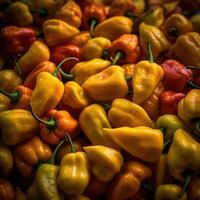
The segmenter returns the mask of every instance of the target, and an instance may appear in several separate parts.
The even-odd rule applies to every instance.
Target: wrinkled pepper
[[[100,145],[92,145],[94,146],[89,146],[83,147],[86,153],[88,158],[91,163],[91,169],[93,173],[99,180],[103,182],[107,182],[111,180],[117,173],[119,173],[124,161],[123,157],[121,154],[121,153],[114,149]]]
[[[38,124],[29,111],[22,109],[12,109],[14,110],[2,111],[0,114],[0,125],[2,136],[1,135],[2,142],[6,144],[7,145],[16,145],[20,143],[25,141],[36,133]]]
[[[4,178],[0,178],[0,194],[1,200],[14,200],[15,198],[15,192],[13,187],[10,182],[6,179]]]
[[[7,110],[9,110],[11,108],[11,104],[10,99],[1,93],[0,94],[0,112]]]
[[[17,167],[23,177],[33,177],[34,173],[33,167],[37,165],[40,161],[48,161],[50,158],[52,154],[50,147],[41,140],[38,136],[34,136],[24,143],[22,144],[20,144],[14,147],[14,156]]]
[[[161,154],[163,149],[163,135],[161,131],[157,129],[153,129],[148,127],[142,126],[132,128],[128,127],[113,128],[115,129],[107,128],[103,128],[103,134],[108,136],[118,145],[132,155],[143,160],[147,162],[153,163],[153,162],[157,161]]]
[[[194,176],[190,182],[188,189],[187,196],[187,200],[196,200],[200,199],[200,177],[198,176],[195,177]]]

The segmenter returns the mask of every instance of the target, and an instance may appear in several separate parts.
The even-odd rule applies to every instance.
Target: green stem
[[[127,82],[132,80],[132,76],[129,76],[125,77],[125,79]]]
[[[112,62],[112,65],[115,65],[118,61],[119,60],[124,58],[125,57],[125,53],[123,51],[119,50],[117,50],[114,58]]]
[[[51,130],[56,128],[56,123],[55,119],[52,118],[47,121],[40,119],[34,112],[32,108],[32,107],[31,103],[29,106],[31,114],[32,114],[35,119],[41,123],[46,125],[48,129],[50,129]]]
[[[138,16],[134,15],[134,14],[131,10],[128,10],[124,12],[124,16],[125,16],[133,20]]]
[[[48,10],[45,8],[41,8],[39,9],[31,10],[31,13],[35,13],[39,14],[39,16],[44,18],[47,17],[48,13]]]
[[[187,86],[193,89],[200,89],[200,87],[193,83],[192,80],[190,80],[186,83],[186,87]]]
[[[148,40],[147,45],[148,60],[151,64],[152,63],[154,62],[153,57],[151,44]]]
[[[68,57],[70,58],[66,58],[61,61],[57,66],[55,70],[53,71],[52,75],[56,77],[57,77],[57,74],[61,67],[62,67],[63,63],[69,60],[74,60],[79,61],[79,59],[75,57]]]
[[[91,37],[94,37],[94,29],[98,23],[98,19],[94,18],[93,17],[90,21],[89,19],[90,33]]]
[[[97,101],[96,103],[102,106],[103,108],[104,106],[104,109],[108,110],[112,107],[111,106],[110,104],[105,102]]]
[[[60,71],[62,78],[64,78],[68,80],[74,80],[75,79],[75,75],[74,74],[70,74],[66,73],[61,69],[58,71]]]
[[[187,68],[196,70],[200,70],[200,67],[194,66],[187,66]]]
[[[75,153],[76,151],[71,138],[67,132],[66,134],[67,138],[70,144],[71,149],[71,153]]]
[[[107,59],[109,58],[109,50],[107,49],[105,49],[102,54],[101,58],[106,60]]]
[[[4,90],[0,88],[0,93],[4,94],[6,96],[10,99],[13,104],[16,104],[19,100],[21,96],[20,92],[19,91],[11,92],[12,93],[7,92]]]

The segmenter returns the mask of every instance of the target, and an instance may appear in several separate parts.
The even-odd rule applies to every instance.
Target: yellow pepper
[[[195,66],[200,67],[200,37],[199,33],[195,32],[190,32],[188,33],[187,33],[178,37],[174,45],[173,46],[172,51],[176,58],[181,61],[181,63],[185,64],[186,65],[191,65]]]
[[[81,24],[82,14],[81,10],[78,4],[73,1],[68,1],[56,12],[54,17],[58,19],[62,20],[66,22],[72,26],[75,26],[73,27],[79,28]]]
[[[63,104],[71,107],[77,109],[82,109],[90,104],[91,101],[86,92],[77,82],[73,81],[70,81],[64,84],[64,94],[62,98],[62,102]]]
[[[39,64],[44,61],[48,61],[50,57],[50,53],[48,47],[43,43],[39,41],[35,41],[31,46],[27,52],[20,58],[19,63],[20,69],[24,74],[29,73],[35,68],[35,66]]]
[[[152,127],[152,121],[148,115],[142,107],[126,99],[122,98],[116,98],[112,103],[112,105],[108,112],[108,119],[112,126],[113,127],[115,128],[125,126],[133,127],[142,126]]]
[[[103,71],[97,74],[92,76],[85,81],[82,86],[86,91],[92,99],[99,101],[111,101],[115,99],[116,98],[124,97],[127,95],[128,91],[128,86],[124,76],[124,69],[119,66],[115,65],[109,67]]]
[[[96,104],[92,104],[92,105],[85,107],[82,111],[79,116],[79,121],[81,129],[82,129],[86,136],[90,141],[93,145],[101,145],[109,147],[116,149],[119,149],[117,145],[106,135],[104,134],[103,129],[104,128],[111,128],[111,126],[107,118],[107,115],[104,109],[100,105]]]
[[[5,110],[9,110],[11,106],[11,102],[9,98],[4,95],[5,94],[0,93],[0,112],[4,111]]]
[[[123,16],[115,16],[117,17],[112,17],[106,20],[105,20],[97,25],[94,30],[94,35],[95,37],[102,36],[109,39],[111,41],[115,40],[115,39],[124,34],[130,34],[132,30],[133,23],[131,19],[128,18]]]
[[[101,181],[106,182],[110,181],[120,170],[123,164],[123,157],[121,154],[121,153],[114,149],[107,147],[99,145],[95,145],[91,146],[83,147],[83,148],[86,152],[88,158],[91,163],[91,166],[93,174]]]
[[[89,40],[88,41],[82,49],[82,54],[84,59],[85,58],[86,60],[90,60],[96,58],[102,58],[103,56],[104,50],[107,50],[111,45],[111,43],[109,39],[102,37],[96,37],[94,38],[93,38]]]
[[[153,58],[151,52],[150,43],[147,43],[149,55],[149,61],[141,61],[137,63],[134,69],[133,80],[132,78],[133,97],[133,102],[140,104],[142,103],[150,97],[154,91],[158,84],[162,79],[164,75],[164,72],[161,66],[154,62],[153,63]]]
[[[76,28],[61,20],[57,19],[50,19],[45,21],[42,27],[42,29],[44,33],[44,37],[46,42],[48,46],[52,46],[64,43],[65,42],[73,37],[79,33],[79,30]]]
[[[2,142],[8,145],[16,145],[22,142],[23,142],[32,136],[34,135],[37,130],[38,126],[38,123],[37,122],[29,111],[22,109],[12,109],[14,110],[2,111],[0,114],[0,126],[2,134]]]
[[[171,45],[166,38],[163,32],[155,26],[144,24],[146,23],[142,23],[139,27],[140,40],[140,44],[142,48],[146,55],[147,55],[147,42],[150,42],[152,46],[152,52],[154,59],[157,59],[161,52],[165,52],[170,50],[171,46]]]
[[[132,128],[128,127],[122,127],[113,129],[107,128],[103,128],[103,133],[106,135],[110,136],[115,143],[132,155],[145,161],[150,163],[154,162],[158,160],[162,152],[163,148],[163,136],[162,132],[158,129],[153,129],[148,127],[142,126]]]
[[[197,14],[193,15],[190,19],[191,22],[193,27],[193,31],[200,33],[200,14]]]
[[[68,139],[70,143],[71,147],[71,153],[66,154],[62,159],[61,161],[59,173],[58,178],[58,184],[60,188],[65,194],[72,195],[79,195],[83,193],[89,182],[90,176],[89,166],[89,162],[87,156],[85,152],[76,152],[70,137],[68,135]]]

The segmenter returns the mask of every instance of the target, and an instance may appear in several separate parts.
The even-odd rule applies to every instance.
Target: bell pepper
[[[50,20],[46,20],[43,25],[42,28],[44,34],[45,42],[46,42],[48,46],[53,46],[64,43],[65,42],[70,39],[74,36],[79,33],[79,30],[76,28],[61,20],[57,19],[48,19]]]
[[[141,61],[137,63],[134,69],[133,80],[132,78],[133,97],[133,102],[140,104],[144,102],[145,100],[149,98],[157,86],[160,81],[162,80],[164,73],[162,67],[153,61],[153,56],[151,52],[151,43],[147,42],[149,56],[147,61]]]
[[[7,27],[3,27],[0,32],[0,41],[1,45],[0,50],[5,53],[12,54],[16,54],[25,52],[29,49],[32,44],[36,39],[36,36],[34,31],[32,30],[34,29],[28,28],[22,27],[22,28],[14,26],[5,26]]]
[[[44,141],[49,144],[58,144],[65,136],[67,131],[69,133],[71,137],[75,137],[77,135],[78,131],[78,124],[77,120],[73,118],[70,114],[70,113],[65,110],[61,110],[51,109],[47,112],[45,117],[42,119],[41,119],[33,112],[32,107],[30,104],[30,109],[33,116],[40,124],[39,123],[40,131],[40,136],[43,140]]]
[[[11,152],[10,148],[2,143],[0,143],[0,164],[1,176],[6,176],[10,175],[11,171],[13,168],[13,164],[14,164],[13,160],[13,156]]]
[[[32,93],[32,90],[28,88],[21,85],[20,85],[16,87],[13,92],[10,93],[0,88],[0,93],[2,93],[9,98],[11,103],[12,103],[12,109],[28,109],[28,106],[30,102]]]
[[[2,111],[0,114],[0,125],[2,136],[2,142],[6,144],[7,145],[15,145],[25,141],[35,134],[35,133],[37,130],[38,123],[37,122],[33,117],[29,111],[22,109],[12,109],[14,110]]]
[[[37,65],[44,61],[48,61],[50,57],[50,53],[48,47],[43,43],[39,41],[35,41],[31,46],[27,52],[21,57],[18,63],[19,63],[20,69],[24,74],[30,73],[35,67]]]
[[[96,58],[101,58],[106,59],[108,56],[106,54],[108,51],[109,46],[110,48],[111,42],[107,38],[101,37],[96,37],[87,41],[87,43],[83,46],[82,51],[82,55],[84,59],[89,60]]]
[[[50,53],[51,57],[50,60],[56,64],[58,64],[64,59],[67,57],[77,57],[75,58],[80,59],[81,57],[81,52],[80,48],[74,45],[66,45],[62,44],[64,45],[58,45],[50,48]],[[63,62],[62,69],[65,71],[69,72],[70,69],[74,67],[75,64],[77,64],[77,61],[75,60],[69,60],[64,63]]]
[[[200,177],[198,176],[195,177],[194,176],[190,182],[188,189],[187,198],[187,200],[198,200],[200,197],[200,190],[199,192],[200,188]]]
[[[91,164],[91,169],[93,173],[100,181],[107,182],[111,180],[117,173],[119,173],[124,161],[123,157],[121,154],[121,153],[114,149],[100,145],[95,145],[91,146],[82,147],[86,152],[88,158]]]
[[[143,160],[147,162],[153,163],[153,162],[157,161],[161,154],[163,149],[163,135],[161,131],[157,129],[153,129],[148,127],[142,126],[132,128],[130,127],[123,127],[111,129],[112,128],[103,128],[103,132],[104,134],[109,136],[114,142],[133,156],[134,156]]]
[[[22,27],[30,26],[33,22],[33,17],[30,12],[28,6],[22,2],[14,2],[7,8],[4,14],[4,19],[6,24],[11,25]]]
[[[200,138],[199,133],[200,135],[199,123],[200,125],[200,119],[199,121],[200,115],[199,102],[200,94],[200,90],[196,89],[192,89],[187,93],[186,97],[179,101],[178,106],[178,115],[185,124],[190,127],[193,131],[192,133],[198,138]]]
[[[124,76],[124,69],[119,66],[115,65],[114,65],[112,66],[111,66],[99,73],[90,77],[82,84],[82,88],[86,91],[91,98],[97,101],[111,101],[117,98],[125,97],[127,95],[128,91],[128,86]]]
[[[186,130],[185,126],[184,125],[180,119],[175,115],[170,114],[166,114],[161,116],[157,119],[156,123],[156,127],[162,131],[163,132],[164,142],[166,142],[170,140],[172,141],[173,137],[174,134],[177,129],[181,129]]]
[[[27,194],[27,199],[32,200],[39,200],[37,199],[49,200],[53,199],[56,200],[64,200],[64,195],[60,190],[58,186],[57,182],[59,171],[60,170],[58,165],[55,165],[55,157],[59,148],[65,141],[61,141],[56,147],[50,159],[47,163],[41,164],[37,170],[37,171],[32,184],[28,189]]]
[[[21,85],[23,81],[22,80],[21,78],[14,70],[10,69],[5,69],[0,71],[0,88],[9,92],[13,91],[13,90],[16,86]]]
[[[200,33],[200,14],[197,13],[197,14],[192,15],[191,19],[190,17],[190,22],[191,22],[193,27],[193,31]]]
[[[127,199],[131,197],[136,194],[139,190],[143,181],[150,178],[152,174],[151,169],[143,164],[137,161],[128,161],[130,162],[126,162],[122,168],[121,172],[114,178],[110,185],[107,195],[107,199],[110,200],[122,200]]]
[[[164,87],[162,83],[163,82],[159,82],[157,86],[150,96],[141,104],[140,104],[142,108],[146,111],[150,118],[154,119],[155,120],[159,117],[160,113],[160,96],[163,91],[164,91]]]
[[[54,18],[56,18],[62,20],[75,27],[78,28],[80,27],[82,18],[82,14],[81,10],[79,6],[76,2],[72,1],[70,1],[66,2],[59,10],[57,10],[54,16]]]
[[[181,197],[178,197],[178,195],[181,191],[181,187],[179,185],[173,184],[164,184],[166,185],[161,185],[157,188],[155,194],[155,198],[153,199],[158,200],[167,200],[165,199],[170,200],[187,200],[187,194],[183,194],[185,195]]]
[[[192,177],[196,175],[196,174],[200,172],[200,158],[199,160],[200,145],[197,141],[190,136],[190,134],[185,131],[181,129],[178,129],[174,134],[172,143],[169,149],[169,151],[167,155],[167,161],[171,175],[176,179],[183,181],[185,181],[183,188],[179,195],[179,197],[183,196],[186,191],[187,191],[188,185]]]
[[[4,178],[0,178],[0,194],[1,200],[14,200],[15,198],[15,192],[13,187],[10,182],[6,179]]]
[[[69,135],[67,135],[69,141],[71,146],[71,153],[66,154],[62,159],[61,161],[59,173],[58,178],[58,184],[60,188],[65,194],[72,195],[79,195],[83,193],[89,182],[90,177],[89,164],[86,153],[84,152],[76,152],[71,139]]]
[[[31,101],[32,106],[35,114],[40,117],[44,115],[47,111],[56,107],[60,101],[63,95],[64,91],[64,86],[62,82],[58,79],[57,74],[59,69],[66,60],[75,59],[77,58],[66,58],[59,64],[53,72],[52,74],[48,72],[42,72],[37,75],[36,85],[34,90],[33,91]]]
[[[138,59],[140,55],[140,49],[138,45],[139,42],[138,39],[137,35],[131,34],[124,34],[121,36],[113,41],[109,49],[109,53],[113,59],[113,60],[112,64],[114,65],[119,62],[121,64],[131,63],[135,63]]]
[[[183,15],[178,13],[175,13],[171,15],[165,20],[164,28],[164,32],[168,39],[172,40],[170,41],[174,41],[181,35],[183,35],[187,33],[192,31],[193,29],[192,23]]]
[[[34,173],[33,167],[41,161],[48,161],[50,158],[52,154],[50,147],[41,140],[38,136],[34,136],[24,143],[22,144],[20,144],[14,147],[14,156],[17,167],[23,177],[33,177]]]
[[[112,103],[111,107],[108,112],[108,119],[111,124],[112,128],[116,128],[124,126],[132,127],[143,126],[152,127],[152,121],[148,115],[142,107],[130,101],[123,98],[117,98],[113,100]]]
[[[89,77],[98,73],[109,67],[111,64],[111,62],[109,61],[98,58],[96,58],[91,60],[85,61],[83,61],[76,64],[71,70],[69,74],[65,73],[64,75],[62,71],[61,72],[62,76],[67,79],[76,81],[79,85],[82,85]]]
[[[179,61],[186,65],[191,65],[199,67],[200,65],[200,52],[199,48],[200,44],[200,37],[199,33],[195,32],[190,32],[183,35],[179,36],[173,46],[172,51],[172,52]]]
[[[154,26],[150,25],[148,25],[143,22],[139,27],[140,41],[140,45],[142,49],[147,56],[148,53],[147,42],[150,42],[152,46],[152,52],[154,59],[157,59],[162,52],[166,52],[170,50],[171,46],[167,39],[166,38],[164,34],[161,30]]]
[[[96,3],[91,3],[91,4],[85,7],[84,7],[83,11],[83,15],[82,24],[84,29],[90,29],[90,33],[93,38],[93,33],[94,29],[97,25],[105,20],[106,20],[106,15],[104,6],[98,5],[94,4]]]
[[[91,103],[91,101],[88,95],[84,89],[77,83],[74,81],[70,81],[64,84],[64,93],[61,101],[62,101],[63,104],[71,107],[75,109],[82,109],[87,106]]]
[[[94,35],[95,37],[102,36],[109,39],[111,42],[119,37],[124,34],[129,34],[132,32],[132,28],[133,24],[132,20],[126,17],[122,16],[114,16],[116,17],[112,17],[106,20],[105,20],[97,25],[94,30]]]
[[[9,110],[11,108],[11,104],[10,99],[1,93],[0,94],[0,112],[7,110]]]
[[[107,115],[103,107],[97,104],[91,104],[91,105],[84,108],[80,114],[79,117],[80,128],[81,128],[86,136],[90,141],[93,145],[101,145],[109,147],[116,149],[119,149],[117,145],[106,135],[104,134],[103,129],[104,128],[111,128],[111,126],[107,118]]]
[[[183,93],[177,93],[170,90],[163,92],[160,96],[160,113],[161,115],[168,114],[172,114],[176,115],[178,110],[178,105],[179,101],[185,97],[185,94]]]

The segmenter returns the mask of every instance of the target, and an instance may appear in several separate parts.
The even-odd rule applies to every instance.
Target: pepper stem
[[[22,77],[22,72],[20,67],[17,61],[15,60],[14,60],[17,71],[20,77]]]
[[[90,33],[91,37],[94,37],[94,29],[98,23],[98,19],[94,18],[90,19],[92,20],[89,20],[90,29]]]
[[[112,65],[115,65],[118,61],[119,60],[124,58],[125,56],[124,52],[120,50],[117,50],[114,58],[112,62]]]
[[[148,60],[151,64],[152,63],[155,61],[153,59],[152,48],[151,44],[148,40],[147,42],[147,46]]]
[[[200,89],[200,87],[193,83],[192,80],[190,80],[186,83],[186,87],[187,86],[194,89]]]
[[[79,61],[79,59],[75,57],[69,57],[64,59],[57,65],[57,66],[55,70],[53,71],[52,75],[56,77],[57,77],[57,74],[61,67],[62,67],[63,63],[69,60],[74,60]]]
[[[74,74],[70,74],[66,73],[61,69],[58,71],[60,71],[62,78],[64,78],[68,80],[74,80],[75,77]]]
[[[132,76],[129,76],[125,77],[125,79],[127,82],[132,80]]]
[[[71,153],[75,153],[76,151],[71,138],[67,132],[66,134],[67,138],[70,144],[71,149]]]
[[[194,66],[187,66],[187,68],[196,70],[200,70],[200,67]]]
[[[13,104],[16,104],[19,100],[21,96],[20,92],[19,91],[11,92],[12,93],[7,92],[4,90],[0,88],[0,93],[4,94],[6,96],[10,99]]]
[[[108,103],[100,101],[97,101],[96,103],[102,106],[105,110],[109,110],[111,107],[112,106]]]
[[[102,54],[101,58],[106,60],[107,59],[109,58],[109,51],[110,50],[106,49],[102,52]]]
[[[51,118],[50,120],[46,121],[39,118],[34,112],[32,108],[32,104],[29,105],[29,106],[31,114],[32,114],[35,119],[41,123],[46,125],[48,129],[55,129],[56,125],[56,123],[55,119]]]
[[[133,20],[138,16],[134,15],[134,14],[131,10],[128,10],[124,12],[124,16],[125,16]]]
[[[38,13],[40,17],[44,17],[43,18],[47,17],[48,13],[48,10],[45,8],[39,8],[41,9],[37,9],[31,10],[31,13]]]

